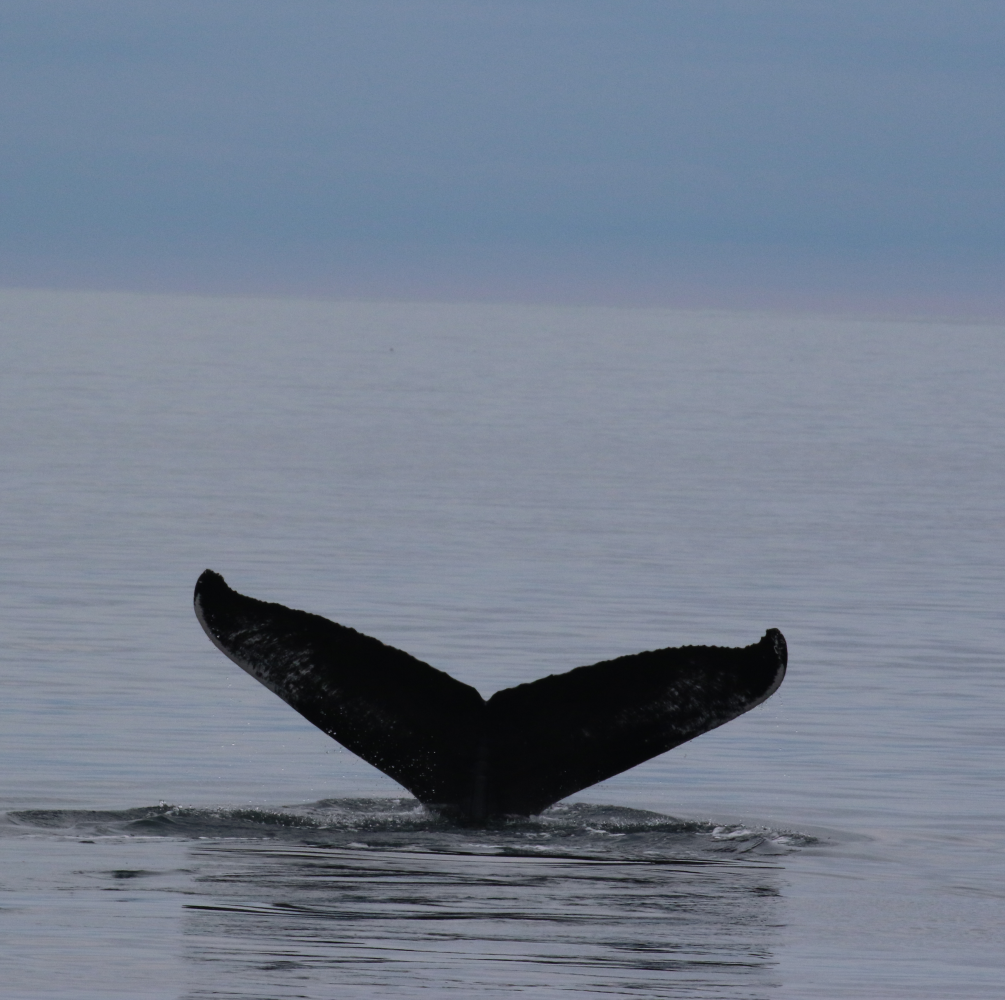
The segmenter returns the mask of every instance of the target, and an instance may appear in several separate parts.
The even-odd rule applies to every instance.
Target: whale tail
[[[758,643],[742,648],[695,646],[648,651],[586,666],[498,692],[487,701],[473,688],[398,649],[319,616],[246,597],[232,590],[218,573],[206,569],[195,586],[195,613],[211,641],[226,655],[329,736],[404,786],[424,804],[471,823],[506,814],[531,815],[575,792],[628,769],[731,720],[766,700],[783,681],[787,660],[785,639],[777,629],[770,629]]]

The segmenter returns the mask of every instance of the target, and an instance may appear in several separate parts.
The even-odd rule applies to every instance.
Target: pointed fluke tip
[[[197,601],[200,595],[215,590],[221,590],[225,591],[230,590],[223,577],[219,573],[207,568],[199,577],[195,586],[194,595]]]
[[[208,597],[210,607],[220,607],[221,599],[225,602],[228,595],[234,594],[221,575],[210,569],[206,569],[199,577],[194,588],[193,599],[194,611],[201,626],[214,645],[232,659],[232,654],[222,645],[216,632],[207,616],[207,610],[204,606]]]
[[[783,667],[787,665],[787,644],[783,635],[779,629],[775,628],[769,628],[762,639],[760,643],[769,645],[773,648],[778,660]]]
[[[776,628],[769,628],[758,644],[771,654],[775,664],[775,677],[762,696],[753,703],[751,707],[762,703],[778,690],[785,676],[787,668],[787,643],[781,631]]]

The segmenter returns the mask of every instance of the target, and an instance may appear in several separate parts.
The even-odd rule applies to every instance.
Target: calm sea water
[[[209,997],[255,998],[486,995],[761,998],[1002,997],[1005,978],[1005,454],[1005,327],[650,310],[362,304],[13,291],[0,293],[1,554],[0,984],[10,998]],[[778,694],[748,716],[577,796],[536,820],[479,831],[454,830],[425,815],[394,783],[335,745],[215,651],[191,615],[191,586],[208,566],[242,592],[326,615],[415,654],[486,693],[537,677],[641,649],[690,643],[749,644],[774,625],[789,639],[790,673]]]

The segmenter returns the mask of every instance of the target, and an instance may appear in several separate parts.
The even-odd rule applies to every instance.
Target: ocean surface
[[[0,291],[0,993],[19,998],[325,998],[477,996],[692,998],[1002,998],[1005,984],[1005,326],[659,310],[396,304]],[[527,820],[459,830],[428,814],[398,786],[321,734],[211,647],[190,610],[193,582],[210,566],[241,592],[325,615],[406,650],[488,694],[500,688],[638,650],[685,644],[747,645],[775,626],[788,638],[790,672],[778,693],[752,713]]]

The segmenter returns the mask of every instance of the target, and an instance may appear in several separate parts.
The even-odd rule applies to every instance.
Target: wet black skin
[[[462,822],[479,824],[493,817],[536,814],[566,796],[630,768],[727,722],[766,700],[781,684],[788,663],[785,639],[777,629],[769,629],[759,642],[740,648],[690,646],[643,652],[583,667],[497,692],[486,702],[475,689],[400,650],[324,618],[241,595],[228,586],[221,575],[207,569],[195,584],[195,615],[218,648],[317,727],[404,786],[422,803]]]

